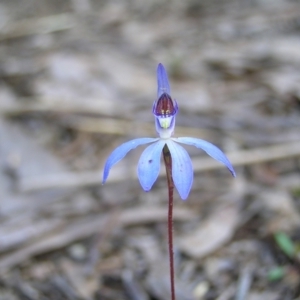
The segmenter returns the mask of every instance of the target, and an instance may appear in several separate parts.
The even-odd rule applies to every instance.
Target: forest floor
[[[164,64],[169,74],[172,94],[179,106],[175,135],[199,137],[217,145],[229,156],[238,176],[234,179],[224,167],[198,149],[187,147],[193,161],[194,181],[189,198],[183,202],[175,192],[174,215],[174,234],[177,300],[300,300],[300,101],[300,3],[296,0],[226,0],[149,1],[43,0],[1,0],[0,8],[0,300],[55,300],[170,300],[167,242],[167,191],[164,170],[150,192],[144,192],[137,181],[136,168],[143,147],[134,150],[112,169],[106,185],[101,185],[103,166],[107,157],[116,146],[132,138],[156,136],[151,107],[156,96],[156,67],[159,62]]]

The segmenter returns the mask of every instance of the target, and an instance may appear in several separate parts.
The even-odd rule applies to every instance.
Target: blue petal
[[[159,174],[160,168],[160,159],[162,151],[163,148],[166,143],[166,141],[164,140],[160,140],[152,144],[145,149],[140,158],[138,165],[138,176],[140,183],[142,187],[145,191],[149,191],[156,180]]]
[[[183,200],[187,199],[193,182],[193,169],[191,160],[186,150],[181,146],[175,143],[171,140],[167,140],[167,145],[171,154],[172,160],[172,173],[174,184],[177,189],[180,196]]]
[[[157,95],[158,99],[163,93],[166,93],[170,95],[170,87],[168,79],[167,73],[164,67],[161,63],[159,63],[157,69],[157,78],[158,90]]]
[[[140,139],[135,139],[127,142],[121,145],[114,150],[110,155],[107,160],[104,168],[103,177],[102,183],[104,184],[109,174],[111,167],[121,160],[129,151],[137,147],[137,146],[157,141],[159,139],[157,138],[138,138]]]
[[[224,164],[229,170],[234,177],[236,177],[235,171],[234,171],[233,167],[228,159],[225,155],[219,148],[212,144],[204,140],[188,137],[181,137],[179,138],[174,138],[173,140],[180,143],[184,143],[185,144],[194,146],[203,150],[209,155],[216,160]]]

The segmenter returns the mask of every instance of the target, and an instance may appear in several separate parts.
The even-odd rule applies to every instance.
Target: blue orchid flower
[[[204,140],[190,137],[181,137],[177,138],[173,137],[175,125],[175,118],[178,111],[178,106],[176,100],[173,100],[170,95],[170,87],[167,74],[163,65],[159,64],[157,70],[157,81],[158,85],[157,98],[153,105],[153,112],[155,119],[156,130],[159,137],[155,138],[140,138],[129,141],[116,148],[110,155],[107,160],[104,168],[103,179],[102,183],[104,184],[108,177],[110,169],[118,162],[131,150],[141,145],[150,144],[143,152],[139,160],[138,165],[137,172],[140,183],[142,187],[145,191],[149,191],[158,177],[160,169],[160,163],[162,151],[166,144],[171,154],[172,162],[172,175],[175,186],[180,196],[183,200],[187,199],[190,192],[193,181],[193,169],[191,160],[189,155],[185,149],[179,144],[191,145],[203,150],[210,156],[216,160],[224,164],[235,178],[236,174],[230,162],[223,152],[216,146]]]

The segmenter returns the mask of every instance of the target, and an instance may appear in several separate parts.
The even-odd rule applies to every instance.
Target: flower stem
[[[175,300],[175,288],[174,263],[173,242],[173,196],[174,184],[172,176],[172,160],[170,152],[166,144],[163,149],[163,154],[166,170],[167,179],[168,185],[168,193],[169,197],[168,206],[168,243],[169,255],[170,273],[171,295],[171,300]]]

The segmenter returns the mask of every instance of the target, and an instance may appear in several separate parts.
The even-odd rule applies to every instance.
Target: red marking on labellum
[[[163,93],[158,100],[155,107],[154,111],[155,115],[162,116],[168,116],[173,115],[176,111],[175,106],[174,108],[174,103],[172,99],[167,93]]]

